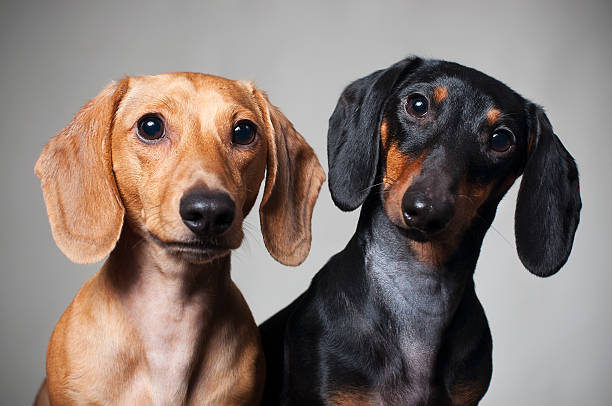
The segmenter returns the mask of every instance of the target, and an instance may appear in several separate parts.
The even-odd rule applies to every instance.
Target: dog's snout
[[[187,193],[181,198],[179,212],[184,224],[195,234],[200,237],[211,237],[220,235],[229,229],[234,219],[235,211],[235,203],[227,193],[210,191],[199,190]]]
[[[402,212],[405,224],[410,228],[427,234],[434,233],[443,229],[451,219],[453,215],[454,207],[451,202],[443,199],[435,201],[424,193],[420,191],[413,191],[409,190],[404,195],[402,201]]]

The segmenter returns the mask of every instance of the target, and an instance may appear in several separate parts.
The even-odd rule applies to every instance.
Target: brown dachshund
[[[110,254],[100,271],[86,282],[55,327],[49,343],[46,368],[47,378],[37,398],[37,404],[208,405],[259,405],[265,373],[259,335],[251,313],[240,292],[230,278],[230,251],[239,247],[243,238],[242,221],[255,203],[260,184],[266,174],[265,189],[260,207],[261,227],[267,249],[278,262],[295,266],[304,260],[310,249],[312,211],[325,175],[313,151],[285,116],[249,82],[233,81],[204,74],[178,73],[128,78],[110,84],[78,112],[75,118],[46,145],[34,169],[40,178],[53,236],[60,249],[75,263],[95,263]]]

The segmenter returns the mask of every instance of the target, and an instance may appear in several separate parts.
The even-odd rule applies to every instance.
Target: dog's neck
[[[102,270],[116,295],[129,325],[133,328],[143,344],[152,381],[160,404],[178,402],[187,395],[190,375],[201,361],[203,344],[206,340],[206,332],[213,329],[223,306],[231,287],[229,255],[204,264],[191,264],[170,255],[154,241],[141,238],[127,228]]]
[[[356,233],[348,247],[349,253],[361,252],[363,264],[359,271],[363,272],[364,284],[372,289],[373,294],[369,296],[379,310],[384,328],[388,330],[387,338],[395,346],[401,348],[410,380],[426,384],[434,378],[440,353],[446,344],[446,340],[464,298],[474,294],[473,275],[483,237],[490,222],[485,220],[471,227],[458,242],[457,247],[440,265],[433,265],[422,261],[411,246],[411,242],[387,217],[381,205],[379,196],[372,194],[363,205]],[[352,278],[358,278],[353,272]]]
[[[113,286],[123,299],[128,300],[133,297],[140,299],[151,293],[158,295],[163,291],[163,295],[173,302],[187,305],[213,293],[222,291],[230,286],[230,254],[202,264],[193,264],[167,252],[162,246],[148,238],[143,238],[126,226],[115,248],[110,255],[105,267]]]
[[[432,329],[444,329],[452,319],[463,297],[466,287],[473,287],[472,279],[483,238],[490,224],[488,220],[480,221],[469,229],[458,241],[455,250],[449,253],[441,264],[437,265],[428,264],[420,259],[411,246],[411,241],[388,219],[377,195],[371,194],[363,205],[356,233],[357,238],[361,243],[364,254],[364,266],[365,276],[375,286],[382,290],[382,294],[378,295],[387,307],[398,316],[398,320],[405,320],[405,325],[410,325],[410,320],[428,320]]]

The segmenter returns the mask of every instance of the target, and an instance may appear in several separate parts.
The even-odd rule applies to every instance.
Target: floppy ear
[[[99,261],[113,249],[121,231],[123,220],[124,209],[117,190],[111,163],[111,133],[115,111],[128,86],[128,77],[119,83],[111,83],[81,109],[70,123],[48,142],[35,165],[35,171],[40,179],[52,232],[57,245],[68,258],[77,263],[91,263]]]
[[[581,203],[577,168],[573,158],[553,132],[552,127],[543,110],[538,106],[531,104],[528,106],[530,137],[536,137],[530,141],[531,146],[519,190],[515,216],[515,235],[518,254],[525,267],[534,274],[543,277],[549,276],[557,272],[566,262],[570,254],[576,229],[578,225]]]
[[[364,202],[375,180],[378,164],[380,135],[379,130],[385,104],[394,87],[407,71],[414,69],[423,61],[418,58],[407,58],[386,69],[377,71],[352,83],[345,88],[329,120],[328,143],[329,185],[333,201],[341,210],[348,211],[354,210]]]
[[[280,110],[269,102],[266,95],[253,88],[267,122],[265,134],[267,145],[267,167],[265,187],[260,208],[260,217],[262,232],[265,244],[270,254],[279,262],[286,265],[296,266],[303,262],[309,253],[311,242],[311,217],[321,186],[325,179],[325,174],[313,150],[306,142]]]

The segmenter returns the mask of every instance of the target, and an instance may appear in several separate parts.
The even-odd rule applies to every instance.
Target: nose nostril
[[[225,231],[230,227],[232,223],[234,218],[234,214],[233,210],[226,210],[217,215],[215,219],[215,228],[217,233],[221,233]]]
[[[193,209],[195,210],[185,210],[185,211],[181,213],[181,216],[184,221],[189,221],[193,222],[201,220],[203,217],[202,213],[200,211]]]
[[[426,226],[427,230],[433,232],[438,231],[442,229],[444,225],[443,222],[438,219],[434,219],[428,222],[427,222]]]

